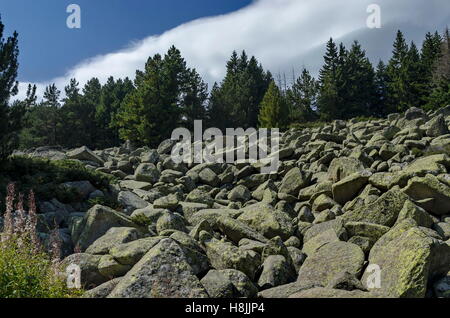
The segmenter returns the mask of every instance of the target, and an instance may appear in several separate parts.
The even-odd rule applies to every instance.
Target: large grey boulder
[[[158,181],[160,177],[160,173],[156,167],[153,163],[142,163],[136,168],[135,173],[135,177],[136,181],[140,181],[147,182],[154,184]]]
[[[64,259],[62,263],[62,268],[65,274],[71,274],[70,270],[74,265],[79,267],[81,276],[80,277],[82,287],[87,289],[95,287],[109,280],[109,278],[105,277],[99,272],[98,267],[101,257],[100,255],[94,255],[83,253],[77,253],[69,256]],[[77,274],[74,271],[73,274]]]
[[[115,227],[108,230],[104,235],[99,238],[94,242],[86,249],[86,253],[91,254],[95,254],[99,255],[108,254],[111,248],[118,245],[132,241],[137,240],[139,235],[139,234],[136,228],[126,227]]]
[[[333,197],[336,202],[343,205],[348,201],[351,201],[363,188],[368,182],[369,178],[372,174],[369,170],[364,170],[359,172],[358,172],[340,180],[340,181],[332,185],[332,189]]]
[[[172,239],[168,238],[162,240],[148,252],[121,280],[108,297],[109,298],[200,298],[208,296],[205,290],[196,276],[195,276],[187,258],[181,246]]]
[[[386,234],[390,239],[380,239],[371,251],[369,258],[370,265],[377,265],[381,270],[381,277],[380,288],[382,292],[392,297],[405,297],[410,298],[425,297],[427,289],[428,282],[436,278],[441,277],[447,273],[450,267],[450,245],[433,237],[430,237],[427,232],[420,228],[414,227],[407,228],[401,224]],[[368,283],[373,272],[369,270],[370,266],[363,276],[362,281],[368,288],[372,287]]]
[[[73,190],[79,193],[81,201],[82,200],[86,200],[92,192],[96,191],[96,188],[88,181],[76,181],[72,182],[66,182],[62,184],[60,186],[66,190]]]
[[[327,243],[306,259],[299,271],[297,282],[298,282],[304,285],[312,285],[327,286],[336,275],[342,272],[348,272],[352,274],[359,275],[362,270],[365,259],[364,253],[359,246],[351,243],[339,241],[334,241],[336,242]]]
[[[127,215],[124,214],[107,207],[99,205],[95,205],[86,213],[80,226],[82,230],[76,245],[78,245],[81,251],[85,251],[91,244],[106,233],[110,228],[117,227],[133,227],[138,228]]]
[[[266,289],[289,283],[295,280],[296,276],[295,269],[284,256],[280,255],[269,255],[264,261],[262,265],[262,272],[258,280],[258,286],[262,289]]]
[[[259,203],[244,208],[242,209],[243,213],[238,217],[238,220],[246,224],[269,239],[274,237],[279,236],[283,239],[288,239],[293,233],[292,219],[287,214],[272,207],[271,205],[263,203]]]
[[[85,298],[93,298],[95,299],[106,298],[112,291],[117,285],[120,282],[121,278],[115,278],[98,286],[85,292],[82,297]]]
[[[110,250],[110,255],[114,257],[115,260],[124,265],[134,265],[153,247],[160,242],[163,237],[149,237],[113,246]]]
[[[118,195],[118,201],[124,208],[124,212],[125,212],[129,215],[131,215],[134,211],[138,209],[142,209],[150,205],[149,204],[149,203],[140,198],[139,196],[134,193],[130,191],[121,191]]]
[[[364,165],[357,159],[349,157],[342,157],[336,158],[330,163],[328,170],[328,178],[334,182],[337,182],[353,174],[364,170]]]
[[[281,183],[280,187],[279,192],[291,195],[296,197],[301,189],[306,187],[310,184],[311,175],[303,172],[298,168],[296,167],[288,171],[288,173],[284,177]]]
[[[266,242],[267,240],[265,237],[254,230],[244,223],[227,216],[222,216],[217,219],[216,225],[219,230],[224,234],[232,241],[238,245],[239,241],[245,238],[262,242]]]
[[[87,147],[83,146],[81,147],[73,150],[67,153],[66,156],[69,159],[75,159],[79,160],[86,161],[94,162],[99,165],[102,166],[104,165],[104,161],[97,155]]]
[[[450,214],[450,187],[443,183],[436,177],[428,173],[424,178],[416,177],[409,180],[407,187],[402,190],[413,199],[417,201],[426,200],[418,204],[423,208],[433,214],[438,215],[443,215]]]
[[[207,256],[210,261],[213,268],[218,269],[235,269],[241,271],[247,275],[250,279],[254,279],[256,271],[260,264],[259,255],[252,251],[247,250],[243,250],[229,243],[218,240],[206,232],[201,232],[199,239],[205,248]]]
[[[343,215],[344,222],[361,222],[374,223],[386,226],[393,226],[396,221],[399,214],[404,205],[405,201],[409,199],[408,195],[398,189],[393,188],[381,196],[374,202],[357,209],[350,211]]]

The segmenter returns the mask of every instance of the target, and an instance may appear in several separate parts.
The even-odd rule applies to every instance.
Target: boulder
[[[294,230],[292,224],[292,220],[289,216],[282,212],[273,208],[272,206],[264,203],[259,203],[257,204],[251,205],[242,209],[242,214],[238,218],[238,220],[246,224],[269,239],[274,237],[279,236],[283,239],[288,239],[292,235]]]
[[[66,182],[62,184],[61,185],[62,188],[66,190],[73,190],[79,193],[81,201],[82,200],[86,200],[92,192],[96,191],[96,188],[88,181],[75,181],[73,182]]]
[[[139,234],[136,228],[126,227],[115,227],[110,229],[102,236],[95,241],[86,249],[86,253],[91,254],[95,254],[99,255],[108,254],[111,248],[120,244],[130,242],[138,239]]]
[[[217,219],[216,225],[218,229],[232,241],[238,245],[239,241],[245,238],[262,242],[266,242],[268,240],[264,236],[260,234],[244,223],[240,221],[227,216],[222,216]]]
[[[350,291],[339,289],[335,289],[319,287],[308,289],[296,293],[289,296],[289,298],[385,298],[385,295],[368,292],[366,292],[359,290],[354,290]]]
[[[124,212],[125,212],[129,215],[131,215],[134,211],[138,209],[142,209],[148,206],[150,204],[149,203],[140,198],[140,197],[132,192],[128,191],[123,191],[119,192],[117,200],[124,208]]]
[[[330,164],[328,171],[328,175],[329,179],[335,183],[353,174],[364,170],[363,164],[358,160],[354,158],[348,157],[341,157],[339,158],[335,158]]]
[[[348,242],[336,241],[324,245],[306,259],[299,271],[297,282],[298,282],[304,285],[312,285],[327,286],[336,275],[344,271],[352,274],[359,275],[362,270],[365,259],[364,253],[359,246]]]
[[[124,275],[131,269],[131,265],[124,265],[119,263],[110,255],[103,255],[100,260],[98,266],[98,270],[100,274],[111,279],[114,278],[120,277]]]
[[[96,205],[86,213],[80,226],[82,228],[77,244],[82,251],[84,251],[95,241],[106,233],[110,228],[117,227],[133,227],[138,228],[138,226],[132,222],[130,218],[126,215],[104,206]]]
[[[67,275],[70,267],[74,265],[79,266],[81,276],[80,277],[82,287],[89,289],[97,286],[105,282],[109,279],[101,274],[98,269],[98,267],[101,257],[100,255],[94,255],[82,253],[77,253],[69,256],[64,259],[62,263],[62,268]]]
[[[209,296],[213,298],[232,298],[247,297],[247,298],[255,296],[258,291],[257,288],[245,274],[237,270],[231,269],[227,269],[223,270],[211,270],[202,278],[201,282],[207,291]]]
[[[431,237],[419,227],[411,227],[407,229],[402,226],[397,226],[390,230],[395,233],[394,235],[389,232],[384,235],[392,237],[388,240],[380,240],[370,253],[369,259],[369,263],[378,266],[381,270],[381,283],[379,287],[384,294],[393,297],[420,298],[425,297],[427,289],[428,282],[437,277],[445,275],[450,267],[450,246],[449,244]],[[361,281],[369,288],[368,283],[372,274],[369,270],[366,270]]]
[[[367,170],[362,171],[358,172],[340,180],[340,181],[332,185],[332,189],[333,197],[336,202],[343,205],[348,201],[351,201],[364,187],[368,183],[369,177],[373,174]]]
[[[443,183],[436,177],[428,173],[424,178],[416,177],[413,178],[408,181],[408,185],[402,191],[415,200],[418,201],[426,199],[433,199],[419,204],[419,205],[430,213],[437,215],[443,215],[450,214],[450,187]]]
[[[102,166],[104,165],[104,161],[97,155],[95,153],[85,146],[81,147],[68,152],[65,156],[69,159],[75,159],[79,160],[86,161],[94,162],[99,165]]]
[[[258,256],[254,251],[242,250],[235,246],[229,243],[215,239],[208,232],[201,232],[199,239],[202,244],[205,248],[208,257],[214,269],[235,269],[241,271],[247,275],[250,279],[254,279],[256,271],[260,263]]]
[[[262,265],[262,272],[258,280],[258,286],[262,289],[266,289],[289,283],[295,280],[296,274],[294,267],[288,262],[284,256],[280,255],[269,255],[264,261]]]
[[[200,298],[207,297],[207,293],[194,273],[182,248],[173,240],[169,238],[162,240],[147,252],[144,256],[121,280],[108,297],[109,298]]]
[[[374,223],[390,227],[394,225],[401,210],[405,202],[409,197],[403,192],[398,189],[393,188],[382,195],[374,202],[357,209],[350,211],[343,215],[344,222],[361,222]]]
[[[112,291],[117,285],[120,282],[121,278],[115,278],[98,286],[85,292],[82,297],[85,298],[92,298],[97,299],[106,298]]]
[[[116,245],[110,249],[110,255],[121,264],[126,265],[134,265],[153,247],[161,241],[162,237],[149,237],[122,244]]]
[[[299,190],[308,186],[312,177],[308,174],[304,173],[298,168],[296,167],[288,171],[288,172],[284,177],[281,183],[280,187],[279,192],[295,196],[298,196]]]

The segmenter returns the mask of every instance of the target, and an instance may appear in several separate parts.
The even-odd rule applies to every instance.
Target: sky
[[[23,98],[27,83],[37,83],[39,96],[48,84],[55,83],[61,91],[73,76],[83,85],[94,76],[104,83],[109,76],[134,78],[136,69],[142,69],[148,57],[158,53],[164,54],[172,44],[180,49],[190,67],[195,67],[210,86],[216,81],[220,82],[225,73],[225,64],[233,50],[246,50],[249,55],[255,55],[261,63],[275,75],[284,73],[289,81],[300,73],[302,67],[307,67],[315,76],[321,66],[326,41],[331,37],[350,46],[354,39],[360,41],[373,63],[389,59],[396,30],[401,29],[405,34],[408,41],[415,41],[419,48],[426,31],[442,31],[450,20],[450,0],[213,0],[38,0],[0,1],[0,13],[8,35],[14,30],[19,32],[20,66],[19,70],[20,92],[16,98]],[[81,29],[69,29],[66,24],[67,14],[66,9],[71,2],[81,7]],[[366,20],[372,14],[366,10],[370,4],[376,4],[380,8],[381,28],[368,28]]]

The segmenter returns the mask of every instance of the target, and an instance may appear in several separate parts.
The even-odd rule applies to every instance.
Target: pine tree
[[[421,65],[422,71],[421,77],[423,81],[421,96],[421,104],[426,108],[426,104],[428,103],[430,95],[433,89],[433,73],[438,59],[439,59],[441,51],[442,38],[437,31],[433,34],[428,32],[425,37],[422,47],[421,54]]]
[[[405,66],[404,70],[406,74],[405,75],[405,92],[404,101],[402,101],[401,105],[405,105],[401,109],[406,109],[410,107],[422,107],[422,97],[426,84],[424,77],[420,56],[419,52],[414,42],[411,42],[408,53],[405,59]]]
[[[387,67],[381,59],[377,66],[375,77],[374,82],[375,80],[375,98],[372,109],[371,114],[373,116],[379,117],[383,117],[390,113],[388,102],[388,86],[389,78],[387,72]]]
[[[111,76],[102,87],[100,102],[96,109],[95,118],[99,132],[96,143],[98,148],[102,148],[120,145],[119,131],[116,124],[116,117],[122,103],[126,96],[134,90],[133,82],[128,78],[115,80]]]
[[[221,95],[221,90],[216,81],[211,90],[207,103],[206,116],[207,120],[206,127],[215,127],[222,128],[222,124],[225,118],[226,112],[224,108],[223,99],[220,95]]]
[[[407,74],[405,61],[407,57],[409,49],[404,38],[403,33],[399,30],[395,39],[393,53],[387,68],[389,79],[388,87],[389,105],[390,109],[400,112],[407,110],[406,97],[406,90]]]
[[[330,39],[327,43],[326,48],[326,52],[324,56],[324,64],[319,72],[319,80],[322,84],[325,81],[326,77],[330,75],[335,78],[338,66],[338,58],[339,56],[336,44],[335,43],[331,37]]]
[[[204,120],[206,117],[206,102],[208,95],[208,88],[200,76],[195,69],[187,70],[187,77],[183,86],[182,117],[182,125],[190,130],[194,130],[194,120]]]
[[[95,119],[96,111],[97,108],[100,103],[102,87],[100,82],[98,78],[91,78],[85,85],[82,90],[81,105],[78,113],[78,117],[80,121],[81,125],[79,133],[79,139],[82,144],[87,146],[91,148],[98,148],[97,140],[100,134],[99,130],[100,130]]]
[[[428,98],[428,102],[426,106],[429,109],[437,109],[446,106],[450,104],[450,32],[447,27],[442,38],[441,46],[441,50],[438,58],[436,62],[434,67],[432,92]]]
[[[18,139],[18,123],[20,123],[23,112],[17,112],[18,108],[10,108],[9,103],[10,97],[16,95],[18,92],[18,84],[16,80],[18,68],[18,57],[19,53],[18,44],[18,35],[15,31],[13,35],[5,39],[3,36],[4,34],[4,26],[0,19],[0,160],[5,160],[8,156],[17,145]]]
[[[286,127],[289,120],[289,115],[287,105],[282,95],[280,89],[276,85],[274,81],[272,81],[263,99],[261,104],[261,108],[259,116],[259,121],[260,127],[265,128],[278,128],[282,129]]]
[[[318,100],[318,109],[322,120],[328,120],[340,118],[342,103],[340,99],[340,94],[342,86],[342,61],[346,58],[344,57],[345,51],[343,45],[340,46],[340,53],[339,55],[337,47],[332,38],[327,42],[326,51],[324,58],[324,64],[319,72],[320,92]]]
[[[36,105],[31,107],[28,111],[25,118],[26,118],[27,128],[21,133],[21,141],[22,147],[55,146],[59,144],[63,137],[61,134],[62,129],[61,128],[60,105],[59,101],[60,93],[55,84],[51,84],[46,87],[42,101]]]
[[[264,70],[255,57],[248,58],[244,50],[239,58],[236,52],[233,53],[230,59],[227,63],[227,72],[225,77],[221,84],[215,86],[215,90],[211,94],[208,105],[208,116],[212,125],[222,130],[228,127],[241,127],[245,128],[258,126],[258,119],[259,107],[262,100],[272,78],[271,73]],[[211,111],[214,109],[219,111],[216,113]]]
[[[185,87],[188,70],[179,50],[172,46],[163,58],[158,54],[148,60],[144,71],[137,71],[134,85],[137,88],[127,96],[122,104],[119,112],[117,116],[117,124],[120,128],[120,135],[122,139],[128,139],[138,144],[143,144],[151,146],[156,146],[163,140],[170,137],[172,131],[181,124],[183,109],[184,109],[183,100],[184,93],[183,88]]]
[[[59,140],[59,122],[60,124],[59,109],[60,105],[59,100],[61,92],[57,88],[54,83],[48,86],[47,86],[43,96],[44,100],[43,105],[46,113],[47,119],[45,121],[46,125],[46,129],[48,132],[48,145],[57,145]]]
[[[345,119],[358,116],[368,116],[371,114],[375,96],[375,84],[374,80],[375,76],[372,65],[359,44],[356,40],[343,60],[343,66],[340,70],[344,76],[341,81],[343,83],[341,89],[341,112],[340,117]]]
[[[61,144],[66,147],[71,148],[81,146],[83,145],[83,141],[80,137],[80,132],[84,129],[81,121],[80,114],[82,106],[82,96],[80,92],[79,85],[75,78],[72,78],[69,83],[65,88],[65,94],[66,96],[63,100],[63,104],[61,108],[61,117],[62,125],[64,128],[62,132],[63,137],[61,141]]]
[[[317,106],[317,101],[319,86],[316,80],[310,74],[308,70],[304,68],[299,78],[295,82],[291,88],[287,92],[288,102],[291,108],[290,112],[291,116],[291,122],[302,122],[314,120],[316,118],[316,114],[315,110]]]

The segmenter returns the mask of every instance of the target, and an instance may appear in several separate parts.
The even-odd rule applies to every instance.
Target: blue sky
[[[0,0],[0,12],[8,34],[15,30],[19,32],[20,59],[19,78],[19,99],[24,97],[28,83],[37,84],[39,97],[47,85],[55,83],[62,92],[71,78],[75,78],[83,85],[94,76],[104,83],[110,75],[119,78],[129,77],[133,79],[137,69],[142,69],[148,57],[157,53],[164,54],[172,44],[179,48],[189,67],[195,67],[209,85],[222,80],[226,70],[225,65],[233,50],[246,50],[249,55],[255,55],[262,65],[276,76],[285,74],[288,82],[306,66],[316,77],[323,62],[325,43],[331,37],[349,47],[354,40],[359,40],[371,61],[375,64],[381,59],[386,61],[390,58],[396,31],[401,28],[408,42],[414,41],[420,49],[426,32],[443,31],[450,20],[450,0],[181,0]],[[66,8],[71,2],[81,6],[82,28],[78,30],[66,28]],[[381,28],[368,28],[367,21],[370,15],[367,8],[374,3],[379,6]]]
[[[189,21],[202,17],[229,13],[249,4],[252,0],[170,0],[166,1],[156,0],[19,0],[1,0],[0,5],[0,13],[8,33],[18,30],[20,38],[20,67],[19,80],[30,81],[42,81],[64,74],[69,68],[87,58],[117,50],[127,45],[133,41],[140,40],[149,35],[158,34]],[[82,29],[67,29],[66,24],[67,15],[66,8],[70,3],[76,3],[81,7]]]

